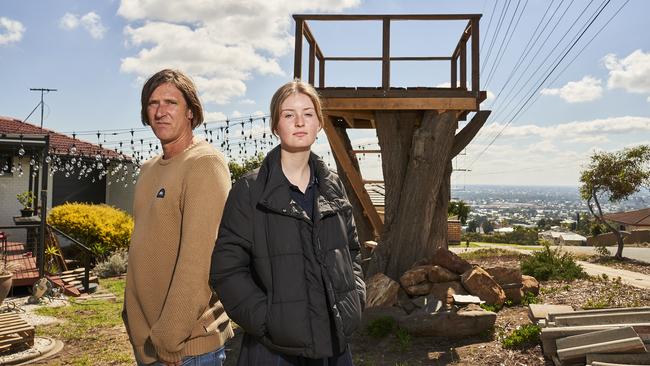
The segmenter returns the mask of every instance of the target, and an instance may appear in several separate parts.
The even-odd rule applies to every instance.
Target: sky
[[[595,151],[611,151],[650,142],[650,38],[645,36],[645,19],[650,10],[650,2],[639,0],[575,0],[571,1],[503,0],[450,1],[324,0],[271,1],[267,0],[200,0],[177,2],[157,0],[20,0],[0,0],[0,115],[24,120],[40,102],[40,94],[29,88],[50,88],[58,91],[45,94],[44,127],[96,142],[94,134],[83,135],[79,132],[141,128],[139,93],[146,78],[162,68],[178,68],[188,73],[198,86],[208,122],[267,115],[272,92],[293,77],[294,13],[387,14],[424,14],[481,13],[481,89],[488,92],[488,99],[480,107],[493,112],[481,132],[461,155],[454,160],[453,186],[478,184],[578,186],[580,172]],[[392,24],[391,56],[450,56],[466,24],[457,21],[431,22],[411,21]],[[326,56],[381,56],[381,22],[313,22],[309,25]],[[444,86],[449,84],[449,65],[438,62],[394,62],[391,67],[391,86]],[[381,65],[377,62],[331,62],[326,69],[326,86],[381,86]],[[364,179],[381,179],[380,157],[368,154],[360,160]],[[374,130],[349,131],[353,146],[376,147],[376,135]],[[325,135],[320,136],[313,150],[331,161]],[[40,111],[35,111],[26,121],[40,125]]]

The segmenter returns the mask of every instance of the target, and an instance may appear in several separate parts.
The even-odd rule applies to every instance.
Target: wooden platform
[[[7,245],[7,262],[19,269],[13,271],[14,274],[13,279],[13,286],[17,287],[22,286],[32,286],[39,278],[38,268],[36,264],[36,259],[31,252],[26,252],[23,243],[15,242],[9,242]]]
[[[4,314],[0,314],[0,352],[10,351],[14,349],[28,348],[34,346],[34,327],[26,322],[15,313],[8,313]]]

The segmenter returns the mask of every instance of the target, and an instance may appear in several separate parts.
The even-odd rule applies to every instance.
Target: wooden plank
[[[638,354],[601,354],[591,353],[586,355],[586,361],[589,365],[594,362],[618,362],[625,363],[629,365],[635,364],[642,365],[650,365],[650,353]]]
[[[384,17],[383,22],[383,26],[382,49],[382,89],[387,90],[390,88],[390,19]]]
[[[314,85],[315,79],[315,50],[314,41],[310,41],[312,42],[309,42],[309,67],[308,80],[309,84]]]
[[[323,110],[459,110],[463,111],[468,110],[477,110],[478,104],[476,98],[323,98]]]
[[[325,60],[322,58],[320,58],[319,61],[319,86],[320,88],[324,88],[325,86]]]
[[[302,55],[303,30],[303,19],[293,18],[297,20],[296,21],[295,35],[294,56],[294,78],[301,79]]]
[[[479,18],[473,17],[471,20],[471,30],[472,50],[471,54],[472,60],[472,92],[478,93],[480,90],[480,69],[479,64],[480,60],[479,53]]]
[[[337,98],[358,98],[362,97],[367,98],[407,98],[422,97],[439,98],[443,97],[458,98],[477,98],[481,101],[485,99],[484,96],[485,92],[479,93],[478,97],[471,92],[463,89],[441,88],[398,88],[392,87],[388,90],[383,90],[378,87],[374,87],[366,88],[362,87],[352,88],[343,88],[327,87],[323,89],[318,89],[320,96],[324,98],[332,97]]]
[[[624,313],[635,312],[645,312],[650,311],[650,307],[646,306],[642,307],[620,308],[593,309],[589,310],[581,310],[565,312],[556,312],[550,313],[547,319],[549,321],[554,322],[556,317],[569,316],[583,315],[606,314]]]
[[[624,312],[610,313],[592,314],[555,316],[555,322],[556,326],[571,326],[586,325],[607,324],[630,323],[635,323],[650,322],[650,311],[643,312]]]
[[[296,20],[308,20],[331,21],[348,21],[371,20],[382,20],[386,18],[393,20],[464,20],[475,19],[477,20],[481,18],[481,14],[374,14],[370,15],[364,14],[294,14],[293,17]]]
[[[632,327],[621,328],[599,331],[557,339],[556,341],[558,358],[562,361],[572,360],[573,361],[581,361],[586,360],[587,353],[625,353],[644,352],[646,351],[643,343]]]
[[[325,115],[324,128],[333,153],[334,153],[341,164],[348,179],[363,208],[365,214],[368,218],[373,228],[375,238],[380,236],[383,228],[383,223],[372,203],[364,186],[360,174],[354,166],[346,149],[344,144],[341,140],[333,126],[329,115]]]
[[[452,58],[451,61],[451,80],[450,84],[451,88],[457,88],[457,65],[458,61],[457,58]]]
[[[459,59],[460,57],[460,88],[467,90],[467,69],[466,44],[466,40],[464,43],[463,41],[460,50]]]

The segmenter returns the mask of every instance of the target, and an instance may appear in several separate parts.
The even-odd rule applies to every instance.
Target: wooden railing
[[[390,66],[393,61],[450,61],[450,84],[452,89],[462,89],[467,90],[467,43],[471,38],[471,92],[478,96],[480,91],[479,60],[479,26],[480,14],[458,14],[372,15],[306,14],[293,15],[296,24],[294,58],[294,78],[302,79],[302,56],[303,36],[309,44],[308,69],[308,82],[315,86],[315,64],[318,59],[319,88],[325,88],[325,66],[327,61],[382,61],[382,83],[381,88],[386,91],[390,89]],[[468,20],[467,24],[451,56],[397,57],[390,56],[390,29],[392,21],[406,21],[409,20]],[[381,21],[383,25],[382,50],[382,57],[325,57],[308,25],[307,21]]]

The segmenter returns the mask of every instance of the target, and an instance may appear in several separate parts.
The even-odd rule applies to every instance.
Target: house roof
[[[603,219],[626,225],[641,226],[650,226],[650,208],[641,209],[633,211],[605,214]]]
[[[112,150],[103,148],[95,144],[76,139],[64,134],[44,128],[10,117],[0,116],[0,135],[7,134],[20,134],[43,135],[49,135],[50,141],[50,151],[57,155],[70,155],[70,150],[74,144],[76,150],[76,154],[84,156],[93,156],[99,153],[105,157],[114,158],[120,154]]]
[[[562,233],[560,236],[563,240],[568,241],[586,241],[586,237],[583,236],[578,234],[572,233]]]

